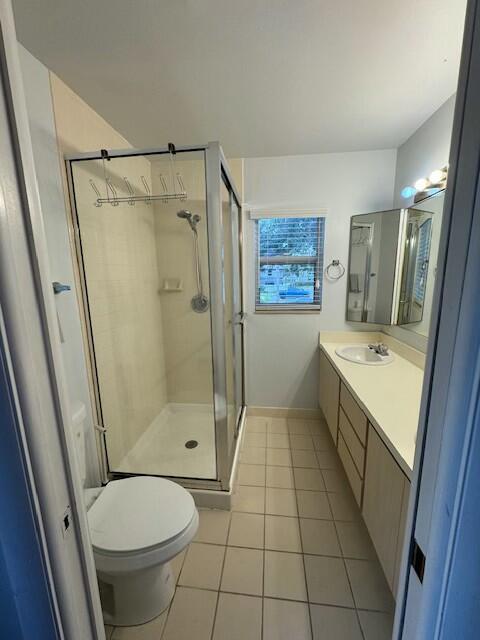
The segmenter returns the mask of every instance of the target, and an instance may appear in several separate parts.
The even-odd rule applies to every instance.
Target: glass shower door
[[[222,257],[223,273],[224,334],[225,342],[226,386],[227,432],[227,447],[229,458],[233,457],[235,440],[238,431],[243,405],[243,315],[242,310],[239,245],[240,229],[239,208],[229,184],[224,175],[222,186],[222,221],[223,253]]]
[[[243,391],[243,356],[242,325],[237,323],[242,322],[241,272],[239,239],[241,234],[240,199],[219,143],[214,142],[207,145],[206,156],[207,209],[210,270],[211,313],[212,323],[215,401],[215,417],[218,479],[222,489],[229,489],[232,464],[236,448],[236,437],[244,406]]]
[[[244,373],[243,350],[243,336],[245,317],[243,310],[242,298],[241,265],[240,251],[241,221],[241,212],[232,195],[231,200],[232,236],[232,258],[234,266],[233,291],[233,315],[232,319],[233,327],[233,339],[235,362],[235,433],[237,433],[240,426],[241,415],[244,404]]]
[[[165,195],[165,185],[169,189],[172,159],[168,150],[131,150],[109,152],[107,161],[97,152],[69,159],[69,170],[78,264],[80,269],[85,317],[98,423],[104,430],[105,471],[115,477],[134,474],[156,475],[202,482],[218,482],[212,351],[211,299],[205,175],[205,149],[186,150],[176,152],[175,167],[185,189],[185,196],[168,199]]]

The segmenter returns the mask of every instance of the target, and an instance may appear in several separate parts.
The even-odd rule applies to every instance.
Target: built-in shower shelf
[[[170,279],[164,279],[163,284],[161,291],[170,293],[183,291],[183,281],[179,279],[172,278]]]

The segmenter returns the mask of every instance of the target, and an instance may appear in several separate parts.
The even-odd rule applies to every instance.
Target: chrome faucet
[[[382,356],[388,356],[389,354],[388,346],[383,343],[379,343],[377,344],[369,344],[368,347],[379,355]]]

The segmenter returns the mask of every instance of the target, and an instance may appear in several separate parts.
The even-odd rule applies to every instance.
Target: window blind
[[[423,303],[425,294],[430,247],[431,229],[431,219],[428,219],[420,225],[418,235],[418,244],[416,260],[414,286],[414,299],[419,303]]]
[[[255,305],[257,310],[292,309],[320,309],[322,301],[322,285],[325,218],[319,216],[306,218],[290,217],[264,218],[256,220],[256,296]]]

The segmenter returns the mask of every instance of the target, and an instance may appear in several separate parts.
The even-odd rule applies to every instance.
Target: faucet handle
[[[389,355],[389,350],[387,345],[383,343],[379,343],[377,349],[378,347],[378,351],[379,355],[385,356]]]
[[[389,353],[388,347],[386,344],[379,342],[381,343],[376,343],[368,344],[368,348],[374,351],[378,354],[382,356],[386,356],[390,354]]]

